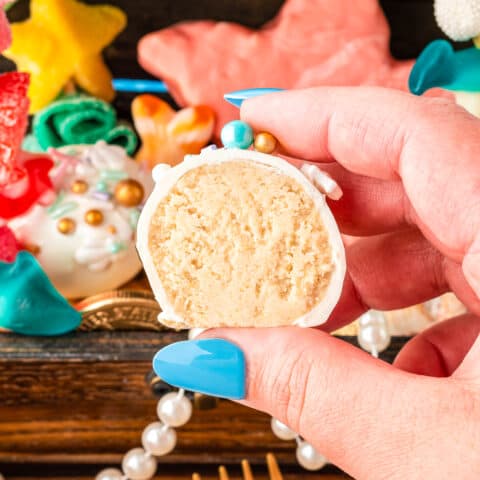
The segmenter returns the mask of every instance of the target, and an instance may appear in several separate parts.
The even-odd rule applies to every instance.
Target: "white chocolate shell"
[[[307,166],[301,171],[281,158],[249,150],[229,149],[204,149],[200,155],[190,155],[180,164],[172,168],[161,164],[154,169],[155,186],[143,209],[138,223],[137,248],[152,289],[162,311],[158,320],[174,328],[209,328],[223,326],[266,326],[295,325],[310,327],[325,323],[340,298],[346,269],[344,246],[336,223],[323,194],[316,187],[337,199],[342,192],[333,180],[315,167]],[[259,215],[270,227],[259,236],[256,228]],[[285,240],[282,236],[286,230],[293,240],[291,249],[285,255]],[[291,260],[293,266],[285,272],[295,272],[295,278],[287,277],[282,266]],[[279,282],[287,287],[284,295],[278,296]],[[244,261],[249,251],[249,262]],[[182,249],[187,243],[189,251]],[[257,296],[252,293],[254,285]]]

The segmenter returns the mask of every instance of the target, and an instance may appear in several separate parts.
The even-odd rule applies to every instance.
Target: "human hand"
[[[240,114],[257,131],[269,131],[277,137],[286,154],[318,163],[336,179],[345,193],[341,200],[329,203],[343,233],[364,237],[347,248],[347,274],[341,300],[324,328],[333,329],[352,321],[369,308],[383,310],[411,306],[452,289],[473,313],[449,320],[415,337],[401,351],[393,367],[317,329],[282,328],[270,329],[218,329],[206,331],[201,337],[225,339],[243,351],[246,369],[241,354],[232,356],[229,370],[222,373],[217,344],[199,367],[193,354],[191,366],[180,366],[175,360],[175,347],[161,357],[171,373],[161,376],[170,383],[202,391],[210,375],[216,375],[218,395],[222,396],[222,382],[245,384],[245,405],[267,412],[291,427],[331,461],[358,479],[452,478],[475,479],[480,478],[480,234],[480,121],[449,101],[413,97],[404,93],[375,88],[319,88],[278,93],[245,101]],[[191,383],[174,382],[180,368]],[[210,345],[202,340],[194,348],[208,350]],[[191,379],[185,369],[191,368]]]

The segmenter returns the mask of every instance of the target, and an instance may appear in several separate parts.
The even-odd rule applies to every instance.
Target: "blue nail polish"
[[[479,81],[480,75],[480,50],[474,47],[458,51],[454,51],[452,46],[447,40],[435,40],[426,47],[419,56],[410,74],[409,81],[409,88],[412,93],[420,95],[431,88],[438,87],[456,91],[478,92],[480,89]]]
[[[276,88],[254,88],[248,89],[240,90],[225,94],[224,98],[226,101],[239,108],[244,100],[251,98],[276,92],[282,91],[282,89]]]
[[[47,335],[58,335],[66,333],[77,328],[81,321],[81,316],[54,287],[34,257],[28,252],[22,251],[17,254],[16,260],[12,263],[0,262],[0,326],[20,334],[40,336]]]
[[[157,352],[153,360],[153,369],[160,378],[173,386],[218,397],[233,399],[241,399],[245,397],[245,360],[243,352],[233,343],[220,339],[202,339],[174,343]]]

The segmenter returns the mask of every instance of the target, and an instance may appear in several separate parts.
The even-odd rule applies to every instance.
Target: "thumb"
[[[431,435],[439,438],[435,448],[443,455],[452,455],[451,421],[454,417],[457,426],[462,423],[462,394],[452,394],[451,389],[456,386],[450,380],[418,376],[398,370],[354,347],[319,330],[292,327],[264,329],[218,329],[205,331],[201,339],[183,344],[204,343],[206,338],[227,339],[230,346],[237,345],[245,354],[245,395],[242,403],[270,414],[301,435],[333,463],[358,479],[399,478],[399,468],[403,468],[406,478],[418,478],[419,471],[434,468],[442,459],[432,454]],[[154,361],[154,368],[163,379],[178,386],[201,391],[203,383],[216,383],[219,395],[235,381],[230,364],[230,375],[222,379],[218,369],[205,370],[193,369],[184,375],[182,381],[175,381],[173,373],[180,362],[184,368],[187,356],[184,351],[177,351],[176,360],[165,363],[162,367]],[[179,348],[171,345],[157,354],[165,360],[164,350]]]

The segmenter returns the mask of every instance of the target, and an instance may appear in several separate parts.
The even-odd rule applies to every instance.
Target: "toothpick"
[[[275,457],[272,453],[268,453],[266,457],[268,469],[270,477],[270,480],[283,480],[283,477]]]

